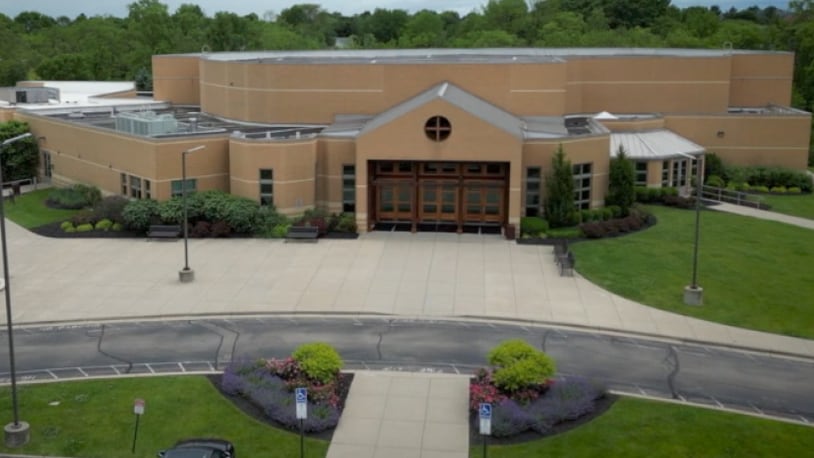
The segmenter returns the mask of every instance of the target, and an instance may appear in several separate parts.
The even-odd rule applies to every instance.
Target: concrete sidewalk
[[[814,230],[814,220],[784,214],[765,210],[761,210],[727,203],[717,203],[707,206],[708,209],[745,216],[784,223]]]
[[[469,456],[468,398],[469,377],[458,375],[360,371],[355,374],[344,411],[334,434],[326,458],[465,458]]]

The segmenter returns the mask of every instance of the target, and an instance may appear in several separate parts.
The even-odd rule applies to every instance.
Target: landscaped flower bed
[[[578,423],[603,410],[609,403],[599,406],[606,397],[606,390],[600,385],[585,378],[572,376],[551,377],[555,370],[554,361],[522,340],[509,340],[494,348],[487,357],[491,367],[478,370],[470,384],[470,423],[473,434],[478,430],[478,408],[480,403],[492,403],[491,436],[497,438],[509,438],[530,433],[529,439],[551,434],[566,427],[568,423]]]
[[[335,428],[339,420],[352,377],[339,372],[342,362],[335,350],[326,344],[303,344],[289,357],[281,360],[273,359],[269,360],[237,361],[229,365],[224,372],[221,381],[221,390],[227,395],[243,397],[259,408],[269,420],[283,427],[299,431],[300,423],[296,416],[296,407],[294,397],[294,388],[305,387],[308,391],[308,417],[303,423],[304,432],[317,433]]]

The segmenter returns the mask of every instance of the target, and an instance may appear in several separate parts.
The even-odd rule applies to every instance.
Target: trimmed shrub
[[[783,195],[787,191],[785,186],[776,186],[771,188],[771,192],[774,193],[783,193]]]
[[[534,216],[530,217],[521,217],[521,235],[527,235],[533,237],[538,237],[544,234],[548,228],[548,222],[542,218]]]
[[[767,193],[769,192],[769,188],[761,185],[762,186],[754,186],[750,187],[750,191],[755,192],[763,193]]]
[[[111,226],[111,230],[116,232],[121,231],[125,228],[124,227],[121,223],[116,222]]]
[[[123,221],[122,213],[129,200],[122,196],[107,196],[99,201],[93,208],[93,212],[94,218],[98,221],[107,219],[113,222],[119,222]]]
[[[76,228],[72,225],[69,227],[67,227],[62,230],[66,233],[73,233],[77,232]]]
[[[122,217],[124,225],[129,229],[138,232],[146,232],[154,220],[158,219],[159,204],[155,200],[147,199],[129,201],[122,212]]]
[[[555,363],[549,356],[533,347],[525,341],[518,339],[503,341],[488,353],[487,358],[489,364],[495,367],[493,377],[495,386],[507,392],[514,392],[532,386],[543,384],[556,372]]]
[[[579,238],[584,235],[582,231],[579,227],[568,227],[564,228],[558,228],[548,229],[546,232],[547,237],[552,238]]]
[[[94,226],[92,224],[86,223],[88,224],[81,224],[76,226],[76,232],[88,232],[93,230]]]
[[[612,218],[619,218],[623,216],[623,210],[620,206],[616,205],[612,205],[607,207],[611,212],[612,216]]]
[[[226,237],[232,232],[229,224],[225,221],[222,220],[212,223],[211,228],[211,237]]]
[[[339,216],[335,229],[337,232],[356,233],[358,228],[356,222],[355,218],[355,214],[351,213],[344,213]]]
[[[206,221],[198,221],[189,231],[189,236],[196,238],[202,238],[207,237],[211,235],[211,224]]]
[[[706,178],[705,184],[708,186],[719,188],[723,188],[725,185],[724,179],[717,175],[711,175]]]
[[[592,223],[587,223],[580,226],[581,231],[587,238],[594,239],[601,238],[605,236],[607,232],[604,225],[600,222],[590,222]]]
[[[174,197],[168,200],[158,203],[158,216],[163,223],[170,224],[182,224],[183,220],[183,200],[179,197]],[[189,215],[189,198],[187,201],[187,211]]]
[[[792,194],[799,194],[802,192],[801,188],[797,187],[791,187],[787,189],[787,193]]]
[[[71,189],[83,196],[87,206],[94,206],[102,200],[102,196],[101,192],[97,187],[88,185],[80,184],[74,184]]]
[[[76,226],[84,224],[94,224],[96,220],[95,220],[93,212],[86,210],[82,210],[71,217],[71,222]]]
[[[46,202],[50,207],[65,209],[81,209],[88,206],[88,202],[83,194],[72,188],[55,188],[49,192]]]
[[[112,227],[113,223],[111,220],[107,219],[102,219],[95,224],[95,229],[97,230],[108,231]]]
[[[74,228],[74,224],[70,221],[65,221],[61,223],[60,228],[64,231],[65,231],[69,228]]]
[[[605,208],[601,209],[602,221],[606,221],[612,219],[613,217],[613,210],[609,208]]]
[[[292,353],[292,357],[299,365],[302,370],[310,379],[324,383],[328,383],[336,379],[343,365],[343,361],[337,351],[331,346],[325,343],[316,342],[301,345]]]

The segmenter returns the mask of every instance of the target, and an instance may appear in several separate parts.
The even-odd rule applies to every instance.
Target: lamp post
[[[204,149],[206,145],[201,145],[185,150],[181,153],[182,161],[182,195],[183,217],[184,256],[184,265],[183,269],[179,271],[179,280],[183,283],[192,282],[194,279],[194,271],[189,267],[188,256],[188,217],[187,202],[186,198],[187,194],[186,171],[186,155],[190,153]]]
[[[4,279],[3,289],[5,293],[5,302],[7,325],[12,402],[13,414],[13,422],[5,425],[4,430],[5,445],[10,448],[23,446],[30,440],[30,427],[28,423],[19,420],[19,416],[16,381],[16,373],[12,318],[9,269],[5,225],[4,202],[4,196],[0,195],[0,239],[2,243],[2,258],[4,274]],[[29,132],[3,141],[0,151],[8,145],[31,136]],[[2,167],[0,167],[0,193],[1,195],[3,179],[2,174]]]
[[[698,285],[697,278],[698,259],[699,253],[700,225],[700,217],[703,173],[702,166],[701,157],[695,157],[687,155],[696,161],[696,186],[695,199],[695,227],[693,257],[692,283],[684,287],[684,304],[698,306],[703,305],[703,288]]]

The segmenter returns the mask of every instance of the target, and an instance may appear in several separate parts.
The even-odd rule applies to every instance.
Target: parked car
[[[235,450],[233,444],[228,441],[219,439],[201,439],[188,439],[177,442],[172,448],[158,452],[158,457],[163,458],[236,458]]]

